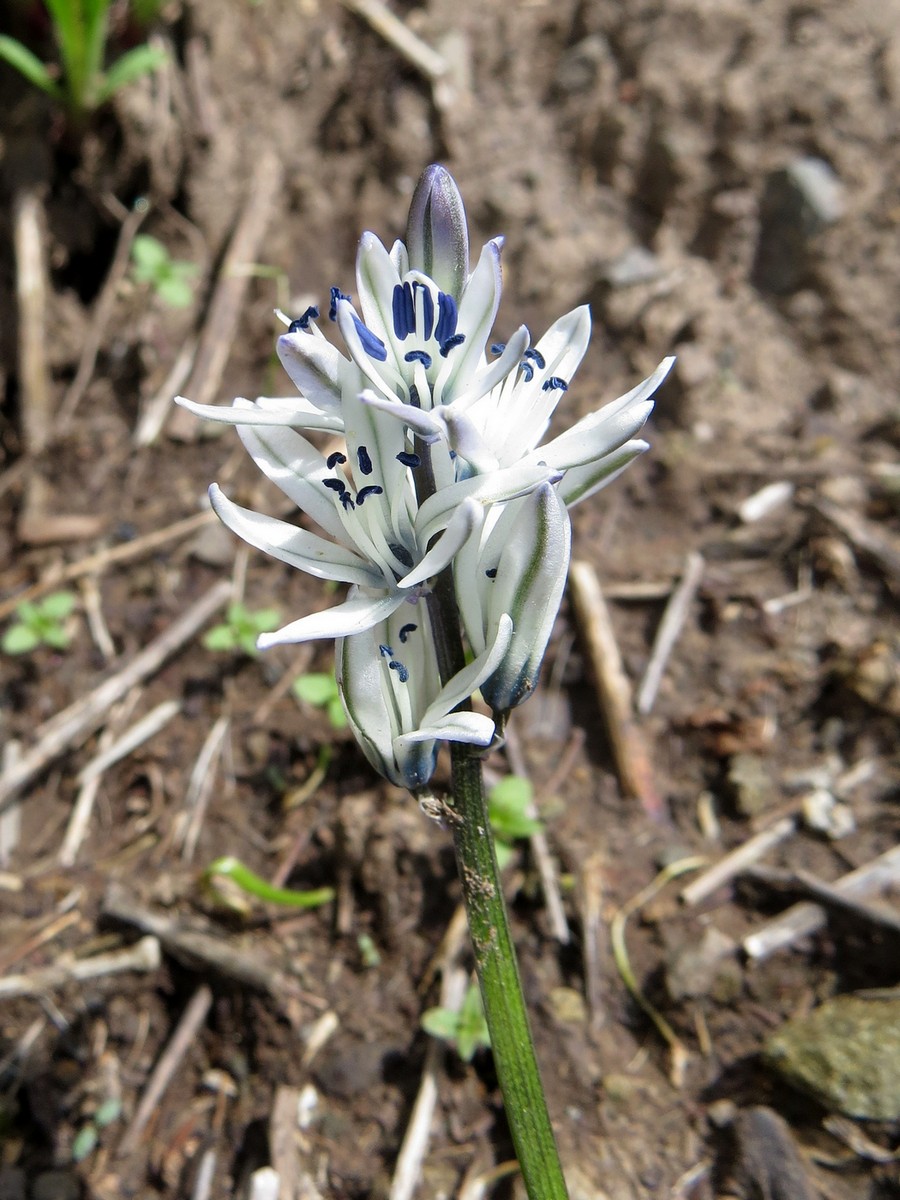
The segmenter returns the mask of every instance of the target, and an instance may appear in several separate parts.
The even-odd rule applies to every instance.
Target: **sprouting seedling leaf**
[[[173,259],[164,244],[150,235],[138,234],[132,243],[132,280],[150,285],[162,303],[174,308],[189,307],[194,295],[191,279],[197,273],[198,267],[191,262]]]
[[[281,619],[279,610],[270,608],[254,611],[247,609],[243,604],[236,602],[227,607],[225,622],[211,628],[202,639],[203,645],[209,650],[225,652],[239,650],[252,657],[256,657],[258,653],[256,642],[259,634],[273,630],[279,625]]]
[[[78,599],[72,592],[61,591],[49,595],[38,603],[24,602],[16,608],[16,620],[7,630],[0,645],[4,653],[16,655],[30,652],[43,645],[60,650],[67,648],[71,640],[71,636],[64,623],[76,605]]]
[[[517,839],[529,837],[543,829],[543,824],[527,814],[533,798],[533,789],[530,781],[522,777],[511,775],[500,780],[488,793],[488,807],[490,823],[495,836],[495,848],[499,865],[502,870],[513,856],[513,842]]]
[[[429,1009],[421,1016],[421,1024],[424,1030],[431,1035],[454,1045],[461,1059],[466,1062],[470,1061],[478,1049],[490,1047],[490,1038],[484,1012],[480,989],[474,982],[469,985],[460,1008],[457,1012],[440,1007]]]
[[[332,728],[337,729],[345,728],[347,723],[334,672],[312,672],[297,677],[292,686],[293,693],[300,700],[319,708],[325,710]]]
[[[232,856],[226,856],[216,860],[208,866],[204,874],[205,883],[214,891],[216,878],[225,878],[235,884],[240,890],[265,902],[288,907],[315,908],[330,902],[334,897],[334,888],[326,887],[303,891],[273,886],[253,872]]]

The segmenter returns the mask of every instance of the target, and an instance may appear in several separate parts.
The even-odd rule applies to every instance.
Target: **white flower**
[[[499,620],[492,642],[467,666],[441,687],[432,630],[426,604],[421,602],[356,635],[337,642],[336,673],[341,696],[352,730],[371,765],[391,782],[414,791],[424,788],[434,771],[438,739],[488,746],[494,735],[494,723],[488,716],[468,711],[455,711],[493,672],[509,646],[513,623],[507,615]]]

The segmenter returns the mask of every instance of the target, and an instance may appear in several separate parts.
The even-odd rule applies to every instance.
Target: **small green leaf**
[[[66,649],[72,640],[66,630],[61,626],[47,624],[41,633],[41,640],[47,645],[55,649]]]
[[[0,644],[4,653],[16,655],[30,652],[40,645],[40,638],[30,627],[24,624],[17,623],[13,625],[6,631]]]
[[[115,1098],[107,1098],[98,1108],[94,1116],[94,1124],[101,1129],[106,1127],[120,1118],[122,1111],[122,1105],[120,1100]]]
[[[332,727],[337,730],[346,728],[348,723],[346,713],[342,703],[339,697],[336,697],[327,704],[327,713],[329,721]]]
[[[78,1133],[73,1140],[72,1149],[72,1158],[75,1163],[79,1163],[85,1160],[93,1151],[96,1147],[98,1142],[98,1131],[94,1124],[86,1124]]]
[[[496,784],[491,790],[488,797],[488,806],[491,825],[495,833],[507,841],[530,836],[543,828],[542,823],[528,816],[526,811],[532,800],[533,790],[529,780],[516,776],[507,776]]]
[[[237,645],[234,632],[231,626],[222,624],[215,626],[204,635],[202,642],[205,648],[214,651],[232,651]]]
[[[62,620],[72,612],[77,602],[77,598],[74,593],[65,591],[48,594],[38,606],[38,610],[42,616],[55,620]]]
[[[171,276],[158,281],[156,287],[156,294],[162,302],[172,308],[187,308],[192,304],[194,297],[193,287],[184,280]]]
[[[0,36],[0,57],[16,69],[30,82],[60,102],[63,98],[63,93],[45,65],[30,51],[16,40],[7,36]]]
[[[137,234],[133,240],[131,254],[135,269],[134,276],[141,282],[151,282],[159,276],[161,270],[167,268],[169,261],[169,255],[165,246],[156,238],[147,234]]]
[[[279,609],[275,608],[261,609],[254,613],[248,613],[247,616],[252,623],[255,630],[260,633],[276,630],[281,622],[281,613]]]
[[[459,1018],[458,1014],[446,1009],[437,1007],[426,1010],[421,1016],[420,1023],[425,1032],[436,1038],[447,1041],[454,1041],[458,1032]]]
[[[499,868],[502,872],[509,863],[514,855],[514,848],[508,843],[495,837],[495,851]]]
[[[323,707],[327,705],[337,696],[337,685],[333,674],[312,672],[298,677],[292,684],[292,690],[299,699],[317,707]]]
[[[237,643],[244,653],[251,657],[258,657],[259,652],[257,648],[256,641],[257,635],[255,630],[244,630],[237,635]]]
[[[168,56],[164,49],[143,45],[135,48],[119,58],[107,72],[97,92],[96,101],[98,105],[105,102],[118,90],[157,68],[167,61]]]

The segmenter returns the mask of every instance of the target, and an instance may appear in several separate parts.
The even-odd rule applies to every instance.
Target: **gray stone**
[[[900,998],[869,999],[848,995],[828,1001],[806,1016],[788,1022],[770,1038],[765,1048],[765,1060],[792,1084],[812,1095],[826,1108],[857,1118],[887,1121],[900,1120]]]
[[[843,215],[845,207],[843,184],[828,163],[815,157],[803,157],[770,174],[766,183],[760,207],[760,231],[752,280],[759,289],[781,295],[786,295],[801,289],[808,275],[811,263],[811,240]]]
[[[603,274],[604,281],[616,288],[622,288],[653,281],[661,275],[662,269],[656,256],[649,250],[641,246],[633,246],[607,265]]]

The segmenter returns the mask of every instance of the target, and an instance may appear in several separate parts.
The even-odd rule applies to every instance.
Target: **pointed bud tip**
[[[415,189],[409,211],[406,242],[410,268],[421,271],[433,279],[438,286],[459,302],[468,276],[469,262],[468,232],[464,206],[460,192],[451,174],[442,166],[434,163],[425,169]]]

